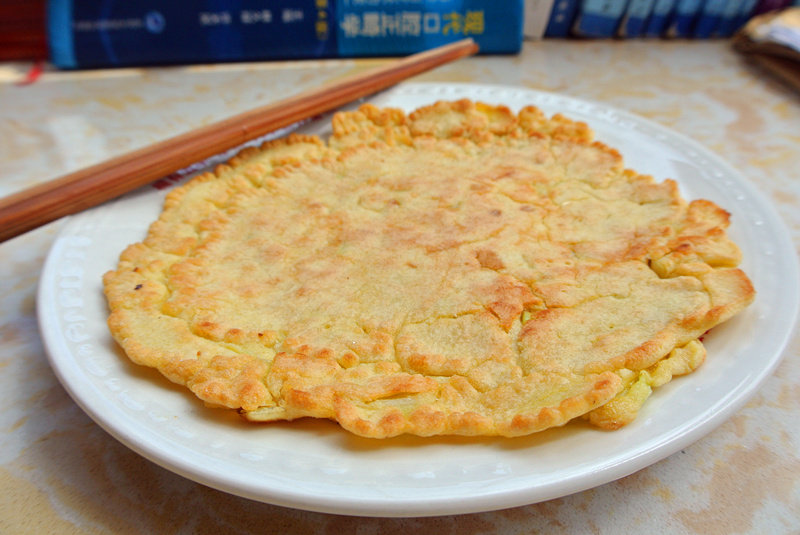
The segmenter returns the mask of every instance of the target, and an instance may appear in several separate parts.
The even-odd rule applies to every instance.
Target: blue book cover
[[[744,3],[744,0],[728,0],[722,12],[718,25],[714,31],[713,36],[718,37],[729,37],[734,33],[737,20],[740,12]]]
[[[695,24],[703,6],[703,0],[678,0],[672,19],[666,31],[666,35],[670,37],[688,38],[693,36]]]
[[[419,0],[373,0],[369,2],[352,2],[348,0],[341,0],[337,5],[336,41],[338,53],[342,56],[371,56],[405,54],[438,46],[469,37],[476,41],[482,53],[514,53],[520,50],[523,37],[524,11],[524,0],[489,1],[485,0],[428,0],[420,4]]]
[[[585,37],[610,37],[614,35],[620,23],[627,6],[629,0],[583,0],[575,22],[573,28],[573,34]]]
[[[333,2],[318,8],[316,0],[276,0],[269,2],[248,1],[228,2],[221,0],[184,0],[180,2],[160,2],[156,0],[121,1],[105,0],[51,0],[48,5],[48,24],[51,58],[54,64],[62,68],[189,63],[217,61],[253,60],[268,57],[300,58],[305,57],[329,57],[337,54],[334,34],[319,23],[333,19]]]
[[[52,62],[59,68],[94,68],[119,66],[364,56],[371,55],[404,55],[468,37],[474,38],[483,53],[515,53],[522,47],[523,0],[497,2],[490,0],[373,0],[355,3],[350,0],[184,0],[180,2],[162,2],[155,0],[49,0],[48,5],[48,37]]]
[[[650,16],[655,4],[655,0],[630,0],[618,30],[619,37],[637,37],[643,34],[647,21]]]
[[[545,32],[545,37],[566,37],[570,35],[571,28],[579,7],[579,0],[554,0],[548,23]]]
[[[664,34],[671,19],[677,0],[656,0],[651,14],[646,24],[644,31],[645,37],[660,37]]]
[[[705,0],[704,6],[700,12],[693,31],[693,38],[704,39],[710,38],[717,28],[721,20],[726,4],[734,0]]]

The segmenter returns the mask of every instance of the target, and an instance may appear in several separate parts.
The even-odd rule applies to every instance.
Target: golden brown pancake
[[[588,126],[558,115],[549,118],[532,106],[513,114],[508,108],[464,101],[436,103],[410,113],[368,105],[335,115],[331,139],[295,135],[243,151],[233,160],[171,192],[143,242],[129,246],[104,280],[112,335],[134,362],[154,368],[210,405],[238,410],[251,421],[290,420],[303,417],[328,418],[360,436],[387,437],[403,434],[526,435],[582,417],[601,428],[614,429],[631,421],[653,388],[696,368],[706,356],[699,336],[745,308],[755,296],[752,284],[738,266],[741,252],[726,234],[730,215],[709,200],[684,201],[673,180],[658,181],[625,168],[619,152],[594,140]]]

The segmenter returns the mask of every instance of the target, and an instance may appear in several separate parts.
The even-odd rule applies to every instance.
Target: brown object
[[[789,24],[789,17],[794,16],[795,24],[798,18],[797,13],[800,13],[800,7],[789,10],[768,13],[752,19],[746,26],[733,37],[732,44],[733,48],[755,64],[783,80],[795,89],[800,91],[800,52],[794,49],[774,41],[756,37],[759,27],[777,20],[785,20],[785,24]]]
[[[48,51],[45,26],[46,8],[44,0],[0,0],[0,61],[38,61],[47,59]]]
[[[750,55],[751,60],[776,76],[782,79],[796,90],[800,91],[800,63],[778,56],[755,53]]]
[[[281,128],[332,110],[359,98],[373,94],[410,77],[438,66],[476,53],[479,47],[471,38],[409,56],[382,66],[241,114],[123,155],[19,192],[0,200],[0,241],[4,241],[64,216],[95,206],[178,170]]]

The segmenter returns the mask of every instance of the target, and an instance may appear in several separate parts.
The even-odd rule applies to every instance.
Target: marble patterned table
[[[796,331],[777,370],[740,411],[702,439],[657,463],[614,482],[546,502],[499,511],[424,518],[372,518],[324,514],[280,507],[233,496],[192,482],[144,459],[103,431],[70,398],[49,367],[36,318],[36,289],[44,258],[63,222],[56,222],[0,245],[0,437],[0,533],[357,533],[361,535],[401,533],[647,533],[798,533],[800,526],[800,339]],[[469,58],[416,77],[414,81],[498,83],[549,91],[600,102],[640,115],[686,135],[720,155],[740,171],[770,199],[790,230],[795,248],[781,253],[795,256],[800,245],[800,95],[733,53],[726,41],[692,42],[633,41],[585,42],[549,41],[526,44],[521,55]],[[23,188],[378,63],[378,59],[246,64],[75,72],[47,72],[33,85],[20,85],[29,64],[0,64],[0,195]]]

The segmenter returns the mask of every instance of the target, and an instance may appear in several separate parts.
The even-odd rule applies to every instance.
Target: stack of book
[[[781,9],[792,4],[792,0],[527,0],[525,34],[527,38],[535,39],[546,37],[611,38],[638,38],[642,37],[669,38],[689,38],[698,39],[730,37],[753,16],[769,11]]]
[[[751,16],[785,7],[800,0],[183,0],[174,3],[155,0],[0,0],[0,59],[48,59],[57,67],[67,69],[293,59],[406,55],[469,37],[477,41],[482,54],[512,54],[520,51],[524,38],[625,38],[658,37],[710,38],[732,36]]]

